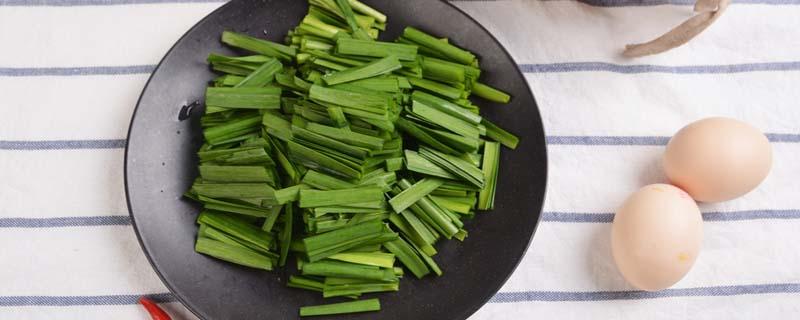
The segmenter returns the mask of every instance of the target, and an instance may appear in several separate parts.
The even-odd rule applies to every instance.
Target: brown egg
[[[726,201],[743,195],[757,187],[766,177],[771,169],[772,153],[770,143],[764,134],[757,129],[743,122],[727,118],[716,117],[696,121],[684,127],[673,136],[667,145],[663,160],[664,170],[670,182],[686,191],[696,200],[706,202]]]
[[[682,190],[674,186],[665,184],[653,184],[644,187],[631,195],[616,213],[612,227],[612,254],[618,269],[626,280],[635,287],[643,290],[654,291],[668,288],[677,282],[687,274],[699,254],[703,237],[702,217],[696,202]]]

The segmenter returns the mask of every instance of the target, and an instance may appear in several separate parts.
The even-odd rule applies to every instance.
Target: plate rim
[[[143,98],[153,79],[165,60],[185,38],[207,20],[225,8],[238,0],[230,0],[209,13],[195,23],[176,40],[164,54],[149,76],[140,93],[130,119],[126,136],[124,152],[123,177],[126,204],[133,229],[140,247],[152,269],[172,296],[194,315],[200,319],[206,319],[193,304],[188,301],[173,288],[173,284],[169,282],[155,264],[148,248],[145,244],[136,221],[135,215],[132,209],[129,188],[129,143],[134,124]],[[515,260],[511,272],[504,276],[502,281],[485,295],[478,298],[480,302],[463,309],[464,320],[468,318],[489,302],[492,297],[503,287],[517,270],[522,260],[526,255],[531,246],[534,237],[542,220],[542,214],[548,191],[549,172],[548,147],[546,140],[546,132],[541,114],[541,110],[534,94],[526,80],[527,93],[529,93],[536,109],[541,130],[540,134],[542,138],[540,143],[543,147],[543,188],[541,204],[536,208],[538,213],[537,218],[529,236],[525,247]],[[520,78],[525,79],[524,74],[516,61],[505,46],[482,24],[463,10],[447,0],[435,0],[446,5],[474,23],[477,27],[484,31],[500,48],[504,56],[514,64],[514,69]]]

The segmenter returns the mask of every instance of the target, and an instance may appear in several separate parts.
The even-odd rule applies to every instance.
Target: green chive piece
[[[399,291],[399,282],[392,282],[388,283],[378,282],[373,282],[371,283],[358,283],[334,285],[328,285],[326,282],[323,292],[323,298],[329,298],[333,297],[359,295],[365,293],[386,292]]]
[[[435,203],[441,207],[449,210],[455,212],[462,214],[468,214],[472,208],[472,204],[463,202],[455,201],[448,197],[435,196],[431,196],[431,198]]]
[[[386,171],[397,171],[402,169],[403,168],[403,164],[404,158],[400,157],[396,157],[398,158],[394,158],[386,159]]]
[[[381,115],[386,114],[390,101],[384,95],[357,93],[355,92],[323,87],[318,85],[312,85],[309,91],[309,97],[314,100],[333,104],[350,109],[360,110]]]
[[[329,256],[328,259],[329,259],[359,264],[374,266],[385,268],[392,268],[395,261],[395,256],[392,254],[380,252],[342,252]]]
[[[300,191],[300,197],[299,204],[301,208],[338,205],[344,205],[353,203],[383,200],[383,194],[382,189],[374,187],[357,188],[325,191],[319,190],[312,190],[308,189]]]
[[[369,6],[357,0],[349,0],[349,3],[352,9],[365,15],[373,17],[378,23],[386,23],[387,19],[385,15]]]
[[[277,256],[275,253],[265,250],[245,241],[235,238],[217,229],[205,224],[200,224],[198,231],[198,238],[206,238],[222,242],[228,244],[240,247],[244,247],[254,251],[269,258],[276,258]]]
[[[223,182],[274,182],[274,177],[269,172],[266,167],[254,166],[228,166],[206,165],[200,165],[199,167],[200,174],[203,179],[208,181]]]
[[[262,225],[261,230],[268,232],[272,231],[273,228],[275,223],[278,219],[280,213],[284,206],[273,206],[270,208],[270,212],[269,214]]]
[[[476,59],[475,55],[465,50],[459,48],[432,36],[412,27],[406,27],[403,33],[403,37],[419,44],[422,46],[432,49],[451,59],[452,59],[461,64],[469,65],[473,63]]]
[[[377,267],[337,261],[327,260],[323,260],[315,262],[305,263],[302,268],[303,275],[320,276],[328,276],[368,280],[379,281],[393,281],[397,279],[392,269],[384,269]]]
[[[258,217],[268,217],[272,213],[270,209],[258,206],[248,205],[215,199],[199,195],[198,194],[197,200],[203,203],[205,209],[219,211],[234,213]]]
[[[212,198],[231,198],[235,199],[244,198],[274,198],[274,189],[265,183],[195,183],[192,187],[197,194],[200,195]]]
[[[400,86],[400,78],[396,77],[377,77],[373,78],[368,78],[354,81],[347,83],[352,86],[370,90],[374,91],[378,91],[388,93],[400,93],[402,88]]]
[[[300,308],[300,316],[308,316],[329,315],[374,311],[380,311],[380,304],[377,298],[372,299],[360,300],[356,301],[312,306],[305,306]]]
[[[421,147],[419,151],[420,156],[421,156],[441,167],[453,174],[478,187],[483,188],[485,181],[482,171],[478,167],[471,163],[462,159],[430,149],[431,148]]]
[[[422,78],[415,78],[411,77],[407,79],[413,87],[420,88],[437,94],[447,98],[454,99],[464,98],[464,91],[444,83],[439,82]]]
[[[367,148],[373,150],[381,150],[384,146],[384,140],[380,138],[359,133],[345,129],[330,127],[314,123],[309,123],[306,129],[318,134],[360,147]]]
[[[302,242],[305,248],[310,261],[316,261],[337,253],[366,244],[367,241],[376,238],[381,235],[384,229],[384,224],[379,221],[370,221],[367,222],[321,234],[305,238]]]
[[[223,260],[237,264],[260,269],[268,270],[272,270],[273,264],[271,259],[245,247],[230,244],[219,241],[206,238],[198,238],[195,247],[195,251]]]
[[[480,132],[476,126],[465,121],[429,106],[421,102],[414,100],[411,110],[412,113],[430,122],[435,123],[453,132],[463,136],[476,139],[480,136]]]
[[[399,259],[398,260],[418,278],[421,278],[430,273],[430,271],[425,263],[409,244],[401,238],[382,244]]]
[[[410,187],[404,190],[399,194],[388,201],[396,212],[401,212],[443,184],[442,180],[435,178],[426,178],[414,184]]]
[[[484,118],[481,123],[486,127],[486,136],[498,142],[511,149],[515,149],[519,142],[519,138],[512,134],[495,125]]]
[[[293,186],[280,189],[274,191],[274,197],[278,204],[284,204],[288,202],[295,201],[299,200],[299,194],[300,190],[305,189],[309,189],[310,186],[303,184],[298,184]]]
[[[476,82],[472,87],[472,93],[480,97],[490,101],[502,103],[508,103],[510,100],[510,95],[504,92],[482,83]]]
[[[334,124],[338,128],[342,128],[349,127],[349,124],[343,111],[341,107],[332,106],[332,107],[327,108],[328,114]]]
[[[371,40],[371,38],[367,32],[363,30],[356,20],[355,15],[350,5],[348,0],[336,0],[336,2],[352,32],[353,37],[357,39]]]
[[[289,141],[287,144],[293,159],[311,168],[314,168],[337,174],[345,177],[354,178],[360,178],[361,172],[350,167],[336,159],[328,155],[319,152],[297,143]]]
[[[322,77],[326,84],[331,85],[369,78],[389,73],[402,68],[402,66],[396,56],[388,56],[365,65],[330,74]]]
[[[479,194],[477,209],[482,210],[489,210],[493,209],[497,180],[499,169],[499,162],[500,144],[493,142],[486,142],[484,145],[484,152],[482,170],[486,178],[486,186]]]
[[[450,83],[464,83],[468,79],[463,68],[451,65],[430,57],[425,57],[421,59],[422,77],[432,80]]]
[[[273,58],[265,63],[246,77],[239,82],[233,87],[261,87],[270,83],[274,80],[275,75],[278,71],[282,70],[282,65],[277,59]]]
[[[341,38],[337,40],[336,49],[337,54],[361,56],[384,58],[395,54],[399,60],[408,61],[412,61],[416,59],[417,55],[417,46],[395,43],[355,39]]]
[[[457,177],[446,170],[433,163],[421,156],[415,151],[410,150],[404,150],[405,156],[406,168],[411,171],[417,172],[422,174],[444,178],[449,179],[457,179]]]
[[[425,131],[418,125],[411,121],[407,120],[403,118],[398,118],[396,121],[397,126],[404,132],[410,135],[419,140],[423,143],[440,151],[445,152],[451,154],[459,154],[461,153],[441,142],[440,142]]]
[[[245,242],[255,245],[259,248],[266,251],[270,249],[274,239],[272,234],[264,231],[248,223],[237,217],[231,215],[204,210],[199,216],[198,222],[209,225]]]
[[[286,207],[284,218],[284,227],[279,235],[280,239],[280,250],[279,265],[284,266],[287,258],[291,242],[293,230],[293,205],[289,203]]]
[[[285,61],[290,61],[296,56],[297,52],[294,48],[266,40],[256,38],[242,34],[228,31],[224,31],[222,34],[222,42],[232,46],[268,56],[278,58]]]
[[[303,178],[302,182],[317,189],[325,190],[346,189],[354,188],[355,185],[346,181],[324,174],[314,170],[308,170]]]
[[[422,259],[428,266],[437,276],[441,276],[443,273],[441,269],[432,257],[431,255],[428,255],[423,252],[423,250],[412,242],[408,243],[413,247],[418,256],[422,258]]]
[[[231,133],[232,132],[237,132],[243,130],[248,130],[251,128],[255,128],[260,123],[261,119],[260,114],[251,116],[232,121],[225,124],[208,128],[203,131],[206,140],[211,141],[222,138]]]
[[[423,197],[415,204],[409,207],[415,214],[426,222],[447,238],[451,238],[458,230],[456,226],[445,211],[434,202],[427,197]],[[407,181],[402,180],[398,182],[398,186],[403,189],[407,189],[411,187],[411,184]]]
[[[306,277],[291,275],[288,280],[287,285],[289,287],[304,289],[313,291],[322,292],[325,285],[322,282]]]
[[[414,91],[412,94],[412,99],[423,103],[440,111],[475,125],[481,124],[482,117],[469,111],[454,103],[421,91]]]

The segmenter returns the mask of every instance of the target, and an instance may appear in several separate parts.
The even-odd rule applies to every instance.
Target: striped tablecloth
[[[477,319],[576,319],[599,318],[646,319],[779,319],[800,318],[800,62],[800,0],[737,0],[716,24],[685,47],[657,56],[629,61],[618,56],[624,44],[653,38],[691,15],[690,0],[591,0],[585,1],[461,1],[453,3],[485,25],[510,51],[522,69],[541,107],[548,138],[551,171],[543,220],[525,259],[501,291],[473,317]],[[188,319],[192,318],[165,289],[142,254],[128,218],[123,187],[123,151],[127,126],[138,95],[155,64],[177,38],[202,17],[223,3],[213,0],[0,0],[0,319],[146,319],[146,314],[134,303],[140,294],[154,294],[166,307]],[[672,289],[653,293],[633,292],[615,269],[609,253],[609,231],[614,209],[629,193],[646,184],[664,180],[658,159],[669,136],[687,122],[715,114],[743,119],[769,133],[774,148],[774,165],[771,175],[756,191],[732,202],[702,206],[706,222],[704,248],[693,270]]]

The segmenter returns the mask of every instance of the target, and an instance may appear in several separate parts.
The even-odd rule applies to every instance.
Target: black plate
[[[131,121],[126,153],[125,174],[128,205],[140,243],[154,268],[169,289],[194,313],[204,319],[285,319],[297,317],[299,306],[326,303],[318,294],[284,287],[291,270],[268,272],[253,270],[223,262],[195,253],[193,249],[197,228],[195,221],[199,206],[180,197],[197,175],[195,153],[202,143],[198,109],[186,122],[178,119],[179,109],[188,102],[202,100],[207,81],[215,77],[204,60],[210,52],[234,53],[220,44],[219,37],[223,29],[263,36],[280,42],[288,29],[296,25],[307,10],[306,1],[296,0],[235,1],[223,6],[201,21],[179,40],[163,59],[145,87]],[[508,106],[481,102],[486,117],[522,137],[519,147],[513,152],[503,148],[495,211],[479,215],[467,224],[468,236],[465,242],[445,241],[436,246],[440,253],[435,258],[445,271],[441,278],[429,277],[421,280],[408,276],[402,280],[400,292],[371,295],[380,297],[383,311],[351,317],[355,319],[463,319],[472,314],[502,286],[524,255],[537,225],[544,198],[547,165],[544,134],[538,109],[524,78],[509,55],[489,33],[470,17],[446,2],[427,0],[366,1],[389,16],[389,28],[382,37],[393,40],[407,24],[444,36],[479,55],[484,73],[481,80],[510,92],[514,98]]]

